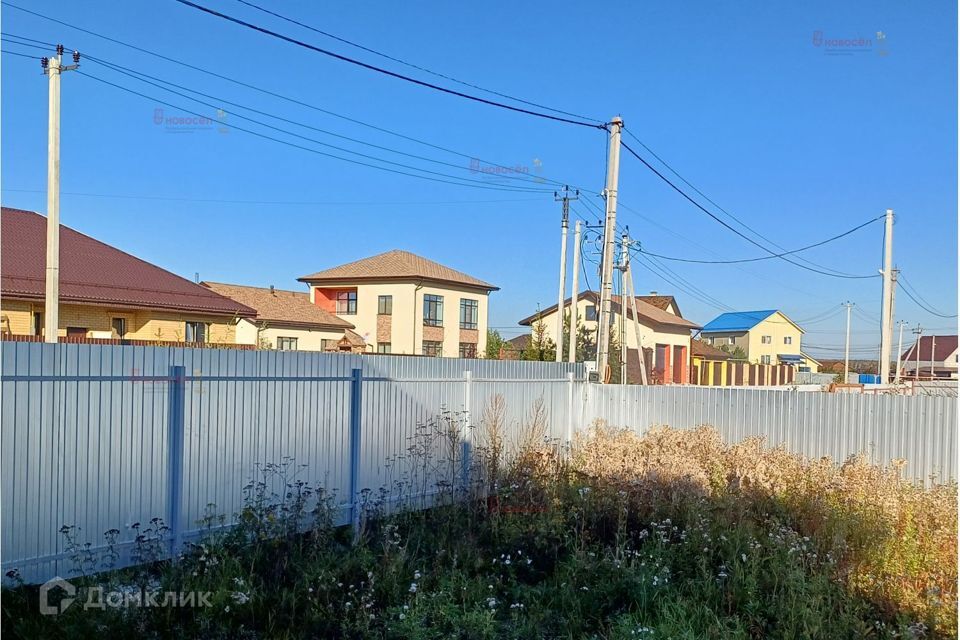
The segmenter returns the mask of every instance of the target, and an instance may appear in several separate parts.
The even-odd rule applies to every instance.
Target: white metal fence
[[[548,436],[562,441],[597,418],[642,431],[660,423],[682,428],[711,423],[731,442],[756,433],[808,455],[830,455],[838,459],[859,451],[872,452],[878,462],[904,456],[915,476],[955,477],[956,405],[948,398],[854,396],[726,388],[597,386],[583,382],[583,365],[310,353],[8,342],[2,344],[2,393],[0,397],[3,572],[16,567],[25,579],[38,581],[72,572],[71,554],[59,529],[66,524],[79,527],[78,537],[97,553],[106,530],[119,528],[120,565],[128,562],[134,532],[126,526],[160,516],[170,528],[171,549],[203,532],[198,522],[210,512],[231,516],[243,506],[243,489],[258,467],[290,459],[298,478],[336,492],[343,524],[356,517],[358,492],[388,485],[395,479],[388,461],[407,452],[418,428],[445,409],[459,413],[464,424],[476,424],[495,395],[503,398],[506,437],[517,436],[536,402],[542,401],[548,421]]]

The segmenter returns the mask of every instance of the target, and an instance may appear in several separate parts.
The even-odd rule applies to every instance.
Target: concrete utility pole
[[[920,343],[922,335],[922,327],[918,324],[916,328],[913,333],[917,335],[915,346],[915,381],[919,381],[920,361]]]
[[[633,281],[631,264],[629,258],[629,252],[627,252],[626,265],[624,275],[624,280],[627,294],[629,298],[633,315],[633,322],[635,338],[637,345],[638,358],[640,369],[641,384],[645,385],[648,383],[642,345],[641,335],[635,290]],[[625,343],[625,337],[622,338]]]
[[[843,306],[847,308],[846,329],[845,351],[844,366],[844,383],[848,383],[849,373],[849,361],[850,339],[851,315],[851,311],[854,305],[854,303],[847,301]]]
[[[893,321],[893,234],[894,214],[892,209],[887,209],[885,219],[884,260],[883,275],[883,305],[881,319],[880,383],[888,383],[890,379],[890,363],[892,343]]]
[[[555,192],[555,201],[562,201],[561,246],[557,316],[555,337],[556,335],[556,362],[563,362],[562,348],[563,344],[563,326],[567,260],[567,241],[569,217],[569,201],[578,199],[579,191],[571,198],[569,188],[565,185],[562,192]]]
[[[899,384],[901,380],[902,366],[902,356],[903,352],[902,348],[903,340],[903,329],[906,322],[902,320],[898,322],[899,328],[899,336],[897,356],[897,363],[895,377],[895,383]]]
[[[574,239],[573,273],[572,278],[570,322],[568,344],[568,360],[571,364],[576,362],[578,311],[579,278],[581,246],[581,221],[577,220],[575,224]]]
[[[625,283],[625,277],[628,263],[629,241],[629,236],[625,233],[621,235],[620,287],[620,292],[621,296],[620,309],[619,327],[618,331],[620,343],[620,385],[626,385],[627,355],[628,352],[625,337],[625,320],[627,309],[627,295]]]
[[[930,375],[932,380],[935,376],[934,364],[935,356],[935,346],[936,336],[932,334],[931,339],[930,366]]]
[[[622,119],[618,116],[613,118],[609,126],[609,151],[605,191],[606,213],[601,271],[601,288],[597,351],[597,370],[603,383],[607,382],[612,294],[616,220],[616,210],[618,186]]]
[[[62,66],[63,45],[57,45],[57,54],[51,58],[41,58],[41,65],[49,80],[48,135],[47,231],[44,321],[44,329],[45,343],[58,343],[59,311],[59,253],[60,205],[60,77],[62,72],[76,69],[79,65],[79,53],[75,51],[73,55],[74,65]]]

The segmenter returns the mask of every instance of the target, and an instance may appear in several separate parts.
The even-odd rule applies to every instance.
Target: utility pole
[[[606,208],[601,276],[601,288],[597,351],[597,370],[603,383],[606,383],[608,366],[611,310],[616,222],[616,211],[618,187],[622,118],[615,116],[609,126],[609,148],[606,184],[604,192]]]
[[[883,305],[881,319],[880,379],[884,384],[889,382],[893,323],[893,234],[894,214],[892,209],[887,209],[885,219],[884,259],[883,276]]]
[[[621,238],[620,283],[620,297],[621,295],[620,308],[619,329],[618,331],[620,343],[620,385],[626,385],[627,360],[627,355],[628,351],[625,336],[625,319],[627,311],[627,295],[625,283],[625,278],[628,262],[629,238],[627,233],[622,233]]]
[[[641,384],[645,385],[648,383],[642,345],[642,340],[639,321],[635,290],[633,282],[629,251],[627,251],[624,278],[626,293],[629,297],[633,319],[635,339],[637,347]],[[625,343],[625,337],[622,338]]]
[[[895,383],[899,384],[901,379],[902,367],[902,356],[903,352],[902,348],[903,338],[903,329],[906,322],[902,320],[898,322],[899,328],[899,336],[897,356],[897,362],[895,378]]]
[[[74,65],[62,65],[63,45],[58,43],[55,56],[41,59],[41,65],[48,78],[48,174],[47,197],[47,228],[44,327],[45,343],[58,343],[59,311],[59,253],[60,205],[60,77],[62,72],[76,69],[79,65],[79,52],[73,51]]]
[[[569,201],[578,199],[579,191],[571,198],[569,188],[565,184],[562,193],[555,192],[555,201],[562,201],[561,246],[557,316],[555,338],[556,336],[556,353],[555,358],[556,362],[563,362],[562,348],[563,344],[563,326],[567,260],[567,241],[569,217]]]
[[[568,360],[571,364],[576,362],[578,311],[579,278],[581,246],[581,221],[577,220],[575,224],[574,239],[574,248],[571,299],[572,297],[570,316],[570,321],[568,345]]]
[[[935,376],[934,364],[935,356],[935,346],[936,336],[932,334],[931,339],[930,366],[930,375],[932,380]]]
[[[915,381],[919,381],[920,359],[920,343],[922,335],[922,327],[918,324],[916,328],[913,333],[917,335],[915,346]]]
[[[844,366],[844,378],[843,382],[847,383],[849,379],[849,361],[850,339],[851,315],[851,311],[854,305],[854,303],[848,301],[842,305],[847,308],[846,329],[845,351]]]

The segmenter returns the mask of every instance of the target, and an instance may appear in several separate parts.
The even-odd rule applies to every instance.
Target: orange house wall
[[[322,309],[331,313],[336,313],[336,305],[337,295],[342,292],[355,291],[355,288],[314,288],[314,301],[316,305]]]

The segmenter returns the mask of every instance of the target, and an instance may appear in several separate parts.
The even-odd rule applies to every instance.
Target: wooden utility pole
[[[558,363],[563,361],[563,328],[567,259],[567,240],[569,220],[569,201],[578,199],[579,193],[578,189],[572,197],[569,188],[566,184],[561,192],[555,192],[555,201],[562,201],[561,245],[559,279],[559,288],[556,327],[555,335],[556,339],[555,359]]]
[[[79,65],[79,53],[75,51],[73,55],[74,65],[62,65],[63,45],[57,45],[57,54],[51,58],[41,58],[41,65],[49,79],[48,136],[47,232],[44,321],[44,330],[45,342],[58,343],[59,313],[59,246],[60,212],[60,79],[62,72],[76,69]]]
[[[581,243],[581,221],[577,220],[575,224],[574,239],[573,271],[572,279],[570,321],[568,345],[568,361],[571,363],[576,363],[578,312],[579,275],[580,265],[580,255],[582,250]]]
[[[606,182],[604,193],[606,204],[606,217],[604,227],[599,318],[596,367],[600,380],[604,383],[608,381],[610,331],[611,327],[611,303],[613,283],[613,274],[616,233],[616,211],[619,171],[621,132],[623,121],[618,115],[609,123],[609,149]]]

